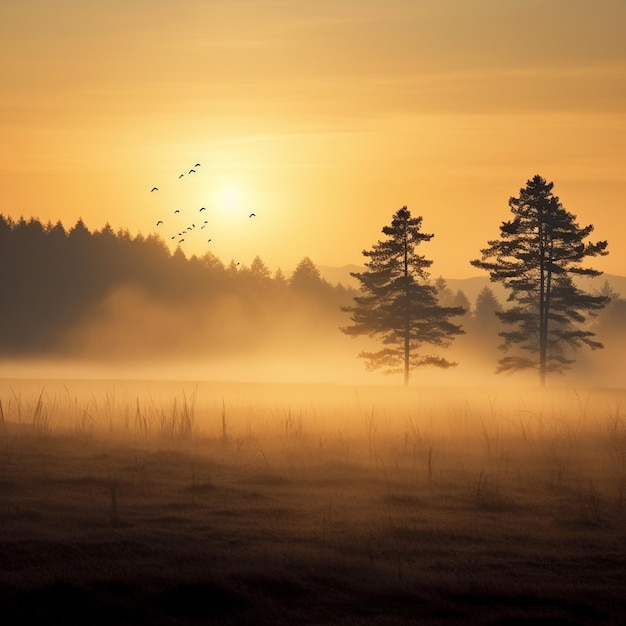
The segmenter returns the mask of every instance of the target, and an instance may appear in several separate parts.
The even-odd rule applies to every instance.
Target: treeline
[[[0,214],[0,356],[88,354],[97,358],[176,354],[228,355],[289,345],[306,359],[305,345],[343,343],[356,354],[357,348],[337,330],[346,324],[348,318],[340,309],[351,303],[358,291],[325,280],[311,259],[305,256],[290,275],[272,270],[257,256],[249,266],[223,262],[211,253],[187,258],[179,248],[172,253],[158,236],[131,235],[127,230],[115,231],[109,226],[91,232],[81,220],[67,230],[60,222],[44,224],[35,219],[15,221]],[[442,306],[461,306],[466,312],[459,321],[465,332],[452,346],[453,357],[463,363],[474,358],[492,365],[498,355],[501,326],[494,313],[503,307],[489,287],[484,288],[472,303],[461,290],[453,292],[442,277],[434,281]],[[612,302],[594,321],[600,339],[608,343],[615,336],[626,338],[626,300],[606,286]]]
[[[67,231],[60,222],[45,225],[35,219],[14,221],[0,214],[0,288],[3,304],[0,310],[0,349],[3,355],[50,354],[66,351],[81,352],[81,338],[86,346],[99,344],[76,331],[88,327],[103,330],[115,322],[119,329],[108,338],[115,338],[128,346],[99,345],[102,349],[117,353],[132,352],[131,348],[159,352],[228,348],[254,343],[260,332],[271,332],[284,325],[286,317],[302,319],[312,331],[317,326],[321,315],[334,317],[335,326],[340,323],[339,307],[351,298],[350,291],[339,285],[330,285],[307,256],[287,278],[280,269],[273,274],[258,256],[249,267],[233,263],[226,265],[212,253],[187,258],[179,248],[172,254],[160,237],[135,235],[123,230],[114,232],[110,226],[90,232],[81,219]]]

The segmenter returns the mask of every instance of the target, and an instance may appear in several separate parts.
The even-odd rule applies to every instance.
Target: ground
[[[257,429],[243,419],[239,430],[229,421],[230,433],[202,434],[201,429],[150,433],[129,426],[124,435],[81,427],[70,430],[51,425],[40,408],[39,420],[3,420],[0,441],[0,597],[4,624],[347,624],[622,624],[626,619],[626,571],[625,434],[620,416],[605,428],[597,421],[591,434],[580,420],[564,429],[530,426],[501,431],[485,420],[458,416],[460,427],[428,428],[413,416],[396,423],[366,412],[360,434],[339,429],[339,411],[332,426],[322,426],[320,414],[295,414],[276,407],[267,414],[256,408]]]

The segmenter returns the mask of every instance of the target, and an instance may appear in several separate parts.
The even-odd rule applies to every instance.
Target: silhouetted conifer
[[[501,282],[509,291],[508,301],[514,306],[496,313],[503,323],[515,329],[499,333],[504,338],[503,349],[519,348],[520,353],[500,358],[498,372],[537,368],[541,384],[545,385],[546,375],[551,372],[562,372],[574,362],[567,354],[584,344],[593,349],[601,348],[602,344],[593,339],[594,333],[584,326],[586,315],[604,307],[608,300],[605,296],[585,293],[574,284],[573,276],[599,276],[601,272],[580,265],[588,257],[607,254],[607,242],[584,243],[593,230],[592,225],[581,228],[576,222],[576,216],[566,211],[557,196],[552,194],[553,184],[536,175],[520,192],[520,196],[510,198],[509,205],[514,219],[501,223],[500,238],[488,241],[488,247],[481,250],[482,257],[471,261],[472,266],[489,271],[491,280]]]
[[[450,318],[465,313],[461,307],[447,307],[439,305],[437,288],[428,282],[428,269],[433,262],[417,254],[416,249],[421,243],[430,241],[434,235],[421,233],[422,217],[413,218],[406,206],[393,215],[392,224],[381,229],[386,239],[379,241],[369,250],[364,250],[362,254],[370,260],[365,263],[366,271],[350,273],[361,283],[361,294],[354,297],[355,304],[341,309],[351,314],[352,325],[342,328],[343,332],[351,336],[364,335],[380,338],[386,347],[377,352],[362,352],[359,356],[365,359],[367,369],[383,368],[386,373],[404,373],[404,384],[408,385],[410,373],[415,368],[427,365],[446,368],[457,365],[437,354],[422,353],[425,345],[447,348],[454,337],[464,332],[459,326],[450,322]]]
[[[318,268],[309,257],[304,257],[298,264],[295,269],[289,280],[289,286],[295,291],[303,294],[307,294],[317,296],[328,290],[331,285],[322,277]]]

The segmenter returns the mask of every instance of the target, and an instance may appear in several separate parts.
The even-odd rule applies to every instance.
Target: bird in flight
[[[162,222],[164,221],[161,220],[157,221],[156,225],[158,226],[159,225],[164,223]]]
[[[196,163],[194,167],[200,167],[201,165],[200,163]]]
[[[195,173],[195,169],[190,169],[189,172],[189,174],[194,173]]]
[[[185,241],[185,239],[183,238],[181,238],[178,243],[181,243]]]
[[[207,210],[205,209],[207,208],[203,207],[199,209],[199,212]]]
[[[158,191],[158,188],[157,187],[153,187],[151,190],[151,192]]]
[[[176,213],[180,213],[180,210],[177,209],[173,212]]]
[[[181,173],[178,178],[180,179],[180,178],[184,177],[184,174]]]
[[[256,216],[255,213],[251,213],[249,216],[249,218],[255,217]]]

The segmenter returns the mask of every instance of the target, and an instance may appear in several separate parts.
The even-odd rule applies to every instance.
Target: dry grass
[[[179,624],[210,623],[272,624],[529,623],[623,623],[626,616],[623,583],[626,572],[626,418],[620,411],[623,392],[565,390],[540,395],[523,390],[454,390],[217,384],[32,382],[3,381],[0,391],[0,597],[9,623]]]

